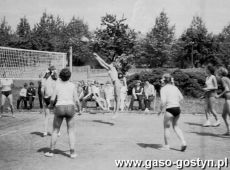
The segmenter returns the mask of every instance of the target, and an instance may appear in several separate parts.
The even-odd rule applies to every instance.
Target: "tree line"
[[[7,22],[5,17],[1,19],[0,26],[0,46],[47,51],[67,52],[71,45],[73,49],[73,66],[91,65],[93,67],[99,67],[91,56],[93,51],[98,52],[107,62],[116,61],[119,68],[123,73],[133,66],[145,68],[170,67],[186,68],[197,67],[201,67],[209,63],[216,65],[223,65],[227,67],[230,65],[230,24],[223,28],[223,30],[217,35],[209,33],[202,18],[198,16],[194,16],[189,27],[177,38],[175,36],[175,25],[171,25],[168,17],[165,11],[162,11],[156,19],[152,28],[148,33],[143,34],[131,28],[126,22],[127,19],[123,16],[119,18],[115,15],[107,14],[101,18],[101,25],[93,32],[89,31],[88,24],[82,19],[74,17],[67,23],[60,17],[44,12],[41,17],[38,23],[31,27],[26,17],[21,18],[14,32],[11,27]],[[87,43],[80,40],[83,36],[93,40]]]

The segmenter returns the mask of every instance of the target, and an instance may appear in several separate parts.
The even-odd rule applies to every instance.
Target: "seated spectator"
[[[33,107],[34,97],[35,99],[36,94],[36,90],[34,86],[34,83],[32,82],[30,82],[30,85],[28,89],[27,90],[27,98],[29,102],[29,108],[27,109],[32,109]]]
[[[29,84],[25,83],[23,88],[20,90],[19,97],[17,101],[17,108],[18,110],[21,102],[22,100],[24,102],[24,106],[23,109],[27,109],[27,89],[28,85]]]
[[[92,97],[97,103],[101,109],[106,110],[106,103],[105,99],[101,97],[100,92],[100,87],[99,83],[95,81],[93,85],[92,83],[91,89],[92,87],[92,92],[93,96]]]
[[[154,86],[152,84],[151,85],[147,79],[145,82],[144,90],[145,100],[144,98],[145,102],[145,109],[146,107],[145,111],[147,112],[149,111],[151,107],[150,108],[151,103],[155,98],[156,94]],[[154,108],[155,110],[155,105]]]
[[[93,97],[92,91],[90,85],[91,87],[90,83],[84,83],[83,88],[82,86],[82,91],[79,98],[80,98],[80,100],[82,103],[82,108],[84,112],[86,108],[87,101],[91,101],[92,99],[92,95]]]
[[[114,88],[111,84],[110,81],[107,81],[104,87],[104,92],[106,103],[107,110],[110,110],[111,108],[111,100],[115,99],[114,98]]]
[[[135,100],[137,100],[139,103],[139,109],[143,110],[145,109],[144,106],[144,102],[143,87],[141,86],[141,82],[139,79],[136,83],[135,87],[132,89],[132,96],[130,104],[129,109],[133,110],[133,105]]]

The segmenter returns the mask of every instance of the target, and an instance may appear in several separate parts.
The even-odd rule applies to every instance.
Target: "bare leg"
[[[225,132],[226,135],[230,135],[230,129],[229,124],[227,119],[229,114],[230,114],[230,101],[226,101],[224,105],[222,117],[225,123],[227,130],[226,134]]]
[[[210,112],[214,117],[216,120],[217,122],[218,120],[217,113],[214,107],[215,98],[214,97],[210,97],[209,102],[210,102],[209,106],[210,108]]]
[[[169,145],[168,140],[169,142],[169,138],[170,130],[169,132],[170,125],[173,119],[172,115],[170,113],[166,112],[164,116],[164,138],[165,146],[169,147]]]
[[[48,106],[45,106],[44,109],[44,117],[45,115],[44,119],[45,117],[44,122],[44,134],[42,135],[46,136],[48,132],[48,124],[50,112],[50,108],[49,110]]]
[[[175,132],[180,140],[183,146],[186,146],[186,142],[184,138],[183,132],[182,131],[179,127],[178,125],[178,121],[180,116],[179,115],[176,117],[174,117],[172,122],[173,128]]]
[[[50,157],[54,156],[53,155],[53,154],[56,144],[58,136],[58,131],[59,133],[60,129],[63,119],[63,117],[57,117],[55,114],[53,122],[53,130],[51,138],[50,148],[50,152],[46,152],[45,155],[45,156]]]
[[[3,114],[4,104],[5,104],[6,96],[2,94],[1,101],[1,116]]]
[[[75,126],[74,117],[70,117],[72,118],[66,118],[67,127],[69,138],[70,151],[70,155],[72,158],[76,157],[75,148],[75,139],[76,141],[75,136]]]
[[[12,117],[14,117],[13,104],[13,97],[11,93],[8,97],[10,105],[11,113],[12,113]]]
[[[51,145],[50,147],[52,151],[55,149],[56,144],[58,136],[58,134],[60,130],[60,129],[63,119],[62,117],[57,117],[55,114],[53,122],[53,130],[51,140]]]

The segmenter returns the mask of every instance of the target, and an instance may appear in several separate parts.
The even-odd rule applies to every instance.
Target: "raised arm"
[[[110,70],[110,66],[96,53],[93,53],[93,55],[94,55],[96,60],[98,61],[101,66],[108,70]]]

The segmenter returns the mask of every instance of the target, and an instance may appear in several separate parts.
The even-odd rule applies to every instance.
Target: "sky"
[[[38,22],[44,11],[45,11],[49,14],[59,15],[65,22],[69,22],[73,16],[81,18],[88,24],[91,31],[99,27],[101,18],[103,16],[107,13],[116,15],[120,18],[124,15],[130,27],[143,33],[149,32],[154,25],[156,17],[158,16],[163,9],[166,12],[170,20],[170,25],[176,25],[176,36],[179,36],[184,30],[190,26],[193,16],[201,16],[203,19],[209,32],[217,34],[226,26],[230,24],[230,0],[0,0],[0,19],[2,20],[4,16],[9,25],[15,30],[20,18],[25,16],[28,20],[31,26]]]

